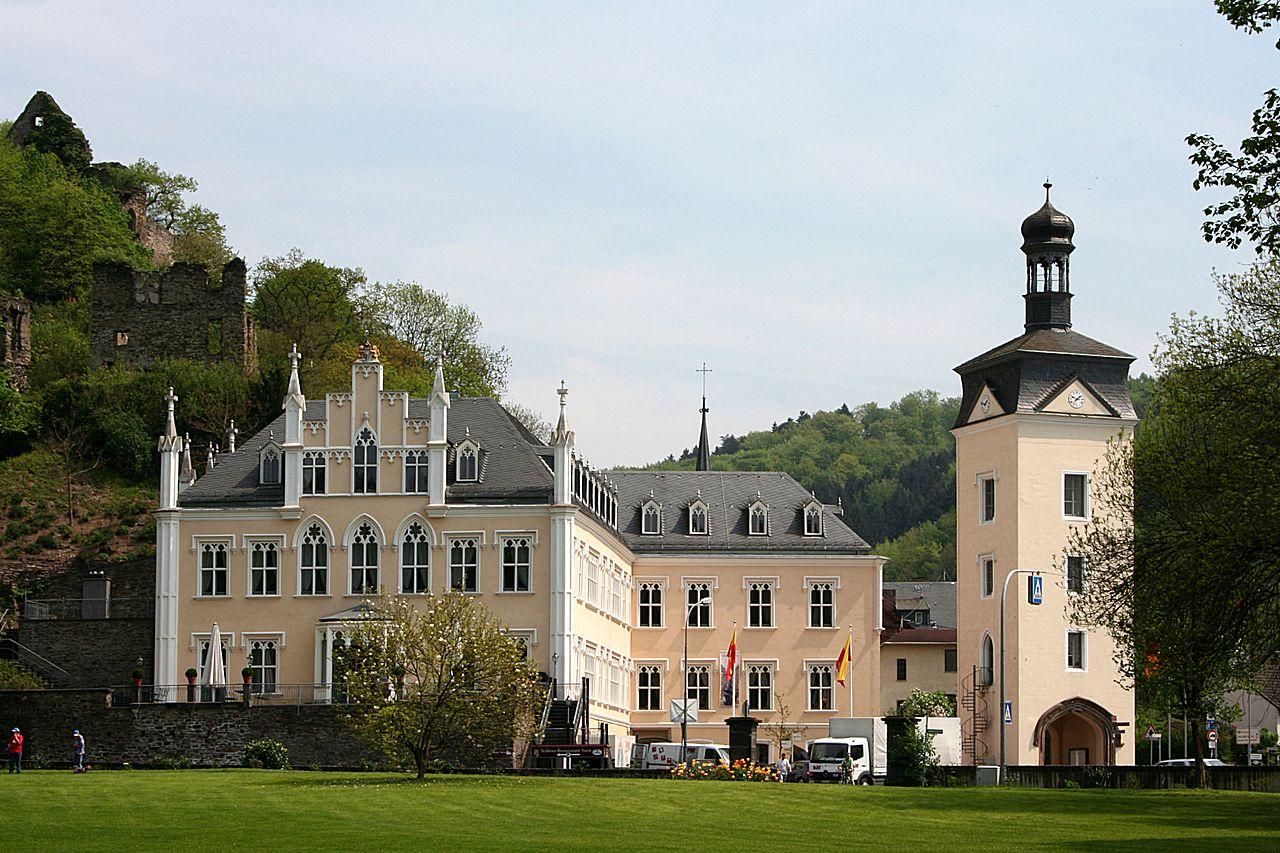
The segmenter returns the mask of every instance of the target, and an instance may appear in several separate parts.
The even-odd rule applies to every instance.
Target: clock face
[[[1082,392],[1078,390],[1074,390],[1069,394],[1068,401],[1069,405],[1074,409],[1078,409],[1082,408],[1085,402],[1085,398]]]
[[[984,413],[984,414],[989,412],[991,403],[989,395],[985,395],[981,398],[980,405]]]

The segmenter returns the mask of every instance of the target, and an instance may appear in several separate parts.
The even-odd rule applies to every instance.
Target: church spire
[[[1026,256],[1026,316],[1025,327],[1028,332],[1044,329],[1067,329],[1071,327],[1069,257],[1074,250],[1073,238],[1075,227],[1070,217],[1058,210],[1050,201],[1049,194],[1052,185],[1047,179],[1044,184],[1045,200],[1042,207],[1023,221],[1020,231],[1024,239],[1022,250]]]
[[[707,415],[709,411],[706,404],[706,376],[711,371],[703,361],[702,367],[696,371],[702,373],[703,385],[702,405],[700,409],[701,419],[701,430],[697,449],[695,471],[710,471],[710,450],[707,426]]]

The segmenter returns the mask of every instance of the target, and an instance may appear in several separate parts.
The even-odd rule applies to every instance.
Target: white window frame
[[[715,628],[715,596],[718,583],[716,579],[702,577],[682,579],[682,605],[685,609],[682,613],[682,622],[687,619],[689,628]],[[691,590],[696,586],[711,600],[705,606],[708,620],[704,625],[700,619],[696,625],[693,620],[693,614],[690,610],[692,602]],[[703,597],[700,591],[699,598]]]
[[[662,505],[655,500],[650,499],[645,501],[641,508],[641,535],[653,536],[662,535]],[[653,525],[649,525],[652,517]]]
[[[697,499],[690,504],[688,512],[688,533],[691,535],[710,535],[710,526],[708,506],[704,500]],[[703,530],[696,530],[694,522],[695,512],[701,513],[702,523]]]
[[[662,663],[650,662],[636,664],[636,711],[640,712],[663,711],[664,672],[665,667]],[[644,707],[646,703],[641,699],[648,692],[656,701],[651,701],[651,707]],[[644,683],[647,675],[648,683]]]
[[[841,586],[840,577],[805,577],[804,584],[806,599],[806,629],[821,630],[835,630],[837,625],[837,615],[838,611],[837,598],[837,593]],[[813,597],[815,589],[827,588],[830,593],[830,605],[831,625],[818,625],[813,623],[814,605]]]
[[[445,591],[454,591],[466,594],[480,594],[481,585],[481,563],[480,556],[485,543],[481,534],[472,533],[468,534],[452,534],[447,536],[445,542],[446,566]],[[456,544],[469,542],[474,548],[475,559],[474,566],[474,584],[469,590],[464,583],[460,588],[453,585],[454,569],[453,551]],[[468,565],[464,561],[462,578],[465,582],[466,576],[465,571]],[[465,544],[462,545],[465,557]]]
[[[820,537],[824,536],[824,531],[823,508],[821,503],[814,501],[806,505],[803,510],[803,527],[804,535],[810,537]],[[810,518],[816,518],[816,529],[812,529],[810,525]]]
[[[304,450],[302,456],[302,471],[301,494],[310,496],[327,494],[327,453],[323,450]],[[311,473],[311,480],[309,485],[307,474]]]
[[[231,574],[232,555],[235,551],[235,536],[218,536],[208,537],[202,536],[193,538],[193,549],[196,555],[195,590],[195,597],[203,599],[228,599],[232,596]],[[212,568],[207,571],[222,572],[225,585],[225,592],[221,594],[216,593],[216,573],[213,593],[207,594],[203,593],[203,579],[206,569],[203,564],[203,557],[206,547],[219,546],[223,548],[226,558],[226,565],[220,569]]]
[[[380,481],[380,447],[378,435],[366,423],[358,429],[352,445],[351,470],[351,494],[361,494],[370,495],[379,493]],[[371,467],[373,474],[373,488],[369,490],[367,472]],[[357,476],[363,470],[366,475],[359,478],[361,488],[356,490]],[[369,433],[369,441],[365,441],[365,431]],[[372,461],[367,458],[372,447]],[[360,454],[365,456],[364,462],[359,461]]]
[[[244,540],[244,547],[246,554],[246,597],[257,598],[279,598],[282,593],[282,573],[283,555],[285,548],[285,536],[246,536]],[[266,593],[258,594],[254,592],[254,556],[258,546],[274,546],[276,557],[275,573],[276,591],[272,593]],[[264,583],[266,567],[264,565]]]
[[[636,627],[646,629],[660,629],[665,627],[665,597],[666,583],[659,580],[646,579],[638,581],[637,594],[637,610]],[[649,608],[649,612],[651,616],[656,613],[657,621],[650,620],[650,624],[645,625],[642,616],[645,612],[645,608]],[[656,605],[652,600],[655,593],[658,599]],[[646,604],[645,597],[647,592],[650,600]]]
[[[978,489],[978,505],[979,513],[978,520],[980,527],[995,523],[999,489],[998,484],[998,477],[995,470],[981,472],[975,476]],[[992,490],[990,512],[990,517],[988,518],[988,505],[986,484],[990,481]]]
[[[464,483],[473,483],[479,481],[480,469],[480,450],[478,444],[473,440],[468,438],[459,443],[455,452],[455,482]],[[467,472],[469,476],[464,476],[463,465],[464,454],[471,458],[471,470]]]
[[[699,711],[714,711],[715,696],[714,683],[714,675],[718,666],[715,662],[707,660],[689,660],[684,674],[685,690],[684,695],[686,699],[693,698],[699,700]],[[706,686],[699,684],[695,686],[690,686],[690,677],[696,672],[706,674]],[[700,692],[705,689],[708,705],[703,706],[701,699]]]
[[[748,535],[753,536],[768,536],[770,524],[769,513],[769,507],[761,500],[755,500],[750,503],[747,508]],[[763,520],[763,529],[758,531],[755,528],[755,519],[760,516]]]
[[[211,634],[207,632],[192,634],[192,647],[195,649],[199,683],[203,684],[205,680],[205,671],[207,666],[206,649],[210,646]],[[221,644],[225,652],[223,657],[224,669],[224,680],[230,683],[229,677],[231,668],[232,652],[234,645],[234,632],[226,632],[221,634]]]
[[[397,536],[396,545],[397,573],[397,590],[400,595],[418,595],[430,593],[431,589],[433,534],[430,528],[424,521],[411,516],[401,533]],[[409,564],[405,563],[405,547],[409,540],[411,530],[415,526],[420,528],[424,541],[414,541],[414,562]],[[405,569],[413,569],[416,588],[420,570],[425,569],[427,573],[423,589],[407,589],[405,585]],[[417,562],[417,551],[422,544],[426,544],[427,560],[425,565]]]
[[[428,464],[429,452],[424,448],[412,448],[405,451],[402,456],[403,462],[402,469],[404,494],[427,494],[429,490],[429,469]],[[412,483],[410,476],[411,470],[413,472]]]
[[[994,597],[994,591],[996,584],[996,559],[993,553],[986,553],[978,556],[979,580],[980,599],[989,599]],[[991,562],[991,586],[989,590],[986,583],[987,579],[986,574],[987,562]]]
[[[989,632],[984,631],[980,638],[979,647],[979,670],[987,669],[986,680],[978,686],[987,687],[994,683],[997,651],[992,636]],[[985,660],[988,646],[991,650],[989,660]]]
[[[744,666],[746,697],[749,711],[774,711],[777,704],[776,698],[777,684],[777,661],[745,661]],[[752,690],[767,689],[768,705],[760,705],[752,699]],[[767,674],[768,684],[766,688],[752,687],[752,676],[762,674]]]
[[[805,661],[806,685],[806,711],[835,713],[835,696],[834,692],[836,668],[834,662],[828,661]],[[813,699],[815,690],[825,691],[827,702],[827,707],[814,706]],[[814,687],[814,674],[820,675],[825,672],[827,684]]]
[[[502,594],[533,594],[533,553],[536,542],[533,534],[516,533],[518,534],[506,534],[496,538],[499,551],[499,585],[498,592]],[[514,569],[516,583],[509,588],[507,582],[507,571],[508,567],[507,548],[514,544],[516,551],[516,560],[511,564]],[[523,563],[526,573],[525,589],[518,588],[519,570],[522,564],[519,558],[520,542],[527,551],[527,559]]]
[[[515,628],[513,629],[508,629],[504,632],[512,638],[521,642],[524,647],[526,658],[532,658],[533,652],[533,647],[538,644],[537,633],[537,628]]]
[[[777,628],[777,590],[780,586],[779,578],[775,577],[744,577],[743,584],[746,595],[746,629],[757,630],[768,630]],[[752,598],[754,592],[767,590],[768,600],[753,603]],[[758,625],[755,620],[757,616],[768,616],[767,621],[762,620]]]
[[[284,645],[284,633],[250,633],[241,635],[241,646],[245,652],[246,666],[255,673],[251,692],[255,695],[281,695],[279,676],[281,668],[281,651]],[[257,671],[269,669],[264,665],[255,667],[252,661],[254,645],[259,643],[271,646],[274,652],[275,662],[270,668],[273,672],[274,677],[271,682],[271,691],[263,689],[267,684],[264,678],[259,678]]]
[[[1066,630],[1064,638],[1064,667],[1066,672],[1088,672],[1088,631],[1082,628],[1071,627]],[[1071,655],[1070,644],[1072,635],[1078,635],[1080,639],[1080,667],[1071,666]]]
[[[1077,522],[1088,522],[1090,514],[1090,507],[1091,477],[1088,471],[1064,470],[1061,474],[1061,490],[1060,494],[1062,518],[1066,521]],[[1069,515],[1066,510],[1066,484],[1069,476],[1080,476],[1083,480],[1083,492],[1082,496],[1083,510],[1083,515]]]
[[[297,597],[330,597],[332,593],[333,555],[336,544],[334,535],[327,525],[318,518],[312,517],[305,520],[301,526],[294,547],[297,554]],[[320,567],[314,566],[308,567],[303,564],[306,539],[310,534],[313,527],[318,528],[324,541],[326,558],[323,570],[325,581],[325,591],[321,593],[315,592],[315,573]],[[304,592],[303,576],[306,571],[312,572],[312,593]]]
[[[264,485],[277,485],[283,482],[284,455],[279,445],[271,441],[259,451],[259,484]],[[270,457],[274,457],[275,466],[273,479],[267,479],[267,462]]]

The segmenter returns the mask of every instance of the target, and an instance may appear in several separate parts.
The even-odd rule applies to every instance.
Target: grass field
[[[229,770],[213,771],[30,772],[0,776],[0,795],[5,821],[0,848],[7,850],[204,850],[593,849],[804,850],[827,849],[925,850],[1012,849],[1132,850],[1137,849],[1280,849],[1280,796],[1229,792],[1000,789],[868,789],[831,786],[554,778],[438,776],[422,782],[394,775]]]

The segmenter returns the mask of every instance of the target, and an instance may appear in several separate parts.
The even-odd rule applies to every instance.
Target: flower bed
[[[694,761],[679,764],[671,769],[671,777],[681,779],[749,782],[777,782],[777,776],[772,768],[744,759],[739,759],[728,765],[710,761]]]

